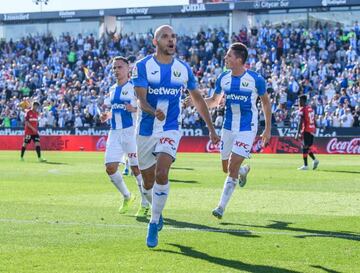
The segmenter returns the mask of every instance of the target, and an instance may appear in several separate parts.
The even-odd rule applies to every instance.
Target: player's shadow
[[[319,269],[321,269],[326,272],[331,273],[341,273],[341,272],[329,269],[322,266],[316,265],[311,265],[311,267]]]
[[[218,265],[232,269],[248,272],[259,273],[300,273],[297,271],[290,270],[283,268],[264,265],[260,265],[245,263],[237,260],[227,259],[219,257],[212,256],[206,253],[198,251],[190,247],[177,244],[167,244],[179,249],[179,251],[168,250],[162,249],[155,250],[155,251],[181,255],[192,258],[202,260]]]
[[[272,221],[273,223],[265,226],[257,225],[236,224],[232,223],[221,223],[221,225],[230,226],[232,225],[258,228],[262,228],[279,230],[286,231],[299,232],[308,233],[301,235],[294,235],[295,238],[319,237],[324,237],[342,239],[357,241],[360,241],[360,233],[342,231],[342,232],[329,231],[309,229],[303,228],[291,227],[291,222],[276,221]]]
[[[46,163],[44,164],[55,165],[70,165],[68,163],[58,162],[47,161],[43,163]]]
[[[180,183],[189,184],[199,184],[199,182],[194,180],[183,180],[171,179],[170,182]]]
[[[319,170],[317,171],[324,172],[328,172],[339,173],[343,173],[356,174],[360,174],[360,171],[354,171],[338,170]]]
[[[186,171],[190,170],[194,170],[194,168],[182,167],[171,167],[172,170],[188,170]]]
[[[253,233],[247,230],[234,230],[224,229],[213,227],[208,226],[200,224],[192,223],[181,221],[176,220],[168,218],[164,218],[165,229],[167,227],[165,226],[170,226],[174,228],[187,230],[185,229],[191,229],[205,232],[222,233],[238,236],[250,238],[257,238],[261,236],[253,234],[251,234]],[[144,217],[135,217],[138,222],[148,223],[149,221]]]

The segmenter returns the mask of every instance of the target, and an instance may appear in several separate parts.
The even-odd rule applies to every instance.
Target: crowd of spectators
[[[296,127],[298,123],[298,106],[297,99],[300,94],[307,94],[316,115],[317,127],[358,127],[360,111],[360,26],[356,22],[353,27],[318,25],[313,28],[307,28],[285,24],[278,26],[265,25],[261,27],[249,29],[245,28],[229,36],[224,29],[212,29],[202,30],[192,36],[179,36],[177,46],[178,56],[189,63],[198,79],[199,87],[204,96],[211,96],[214,91],[216,78],[224,69],[224,57],[230,42],[239,41],[247,45],[249,50],[248,67],[262,74],[266,80],[272,106],[273,122],[276,126],[289,126]],[[93,35],[72,37],[66,34],[56,38],[50,35],[42,36],[29,36],[17,41],[0,41],[0,126],[9,127],[23,126],[24,112],[19,105],[22,100],[28,98],[33,101],[38,101],[42,104],[39,127],[87,127],[102,126],[99,120],[99,115],[103,109],[103,103],[109,88],[115,81],[111,72],[111,58],[117,55],[127,56],[131,55],[138,59],[154,51],[152,44],[152,32],[144,35],[126,34],[106,34],[97,40]],[[199,115],[192,107],[182,109],[183,127],[200,127],[205,125]],[[220,127],[224,118],[223,102],[219,107],[211,110],[215,125]],[[260,125],[264,123],[264,116],[259,106]]]

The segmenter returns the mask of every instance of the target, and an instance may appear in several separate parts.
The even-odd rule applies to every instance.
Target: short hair
[[[112,61],[113,62],[120,60],[126,63],[127,64],[129,64],[129,62],[128,58],[121,56],[115,56]]]
[[[40,103],[38,101],[34,101],[33,104],[34,107],[35,105],[39,107],[40,107]]]
[[[243,62],[244,65],[248,57],[248,51],[247,47],[243,43],[237,42],[232,44],[231,44],[230,48],[234,53],[237,58],[241,58]]]
[[[162,25],[160,26],[155,30],[154,37],[155,40],[159,40],[160,36],[160,33],[161,35],[163,29],[166,28],[168,28],[172,30],[173,31],[174,31],[172,27],[173,26],[167,25]]]
[[[127,57],[128,62],[131,63],[135,63],[137,58],[136,57],[135,55],[131,55]]]
[[[307,100],[307,96],[306,95],[303,95],[299,96],[300,101],[305,102],[305,104]]]

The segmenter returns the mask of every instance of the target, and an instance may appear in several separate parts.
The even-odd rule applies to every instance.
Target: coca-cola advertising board
[[[326,153],[333,154],[360,154],[360,138],[351,138],[353,139],[345,138],[331,138],[328,142],[326,146]]]

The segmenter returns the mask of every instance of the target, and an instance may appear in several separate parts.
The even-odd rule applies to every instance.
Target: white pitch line
[[[192,228],[184,227],[184,228],[165,225],[167,230],[179,231],[196,232],[228,233],[234,233],[248,235],[273,235],[294,236],[325,237],[341,238],[350,239],[355,239],[360,240],[360,235],[337,234],[337,232],[331,233],[332,232],[326,233],[298,233],[297,231],[291,232],[276,232],[266,231],[244,230],[223,229],[219,228]],[[91,227],[114,228],[121,228],[128,229],[126,228],[146,229],[147,225],[140,223],[136,225],[122,224],[109,224],[95,223],[73,222],[48,221],[34,220],[8,219],[0,219],[0,223],[30,224],[43,224],[65,226],[87,226]]]

